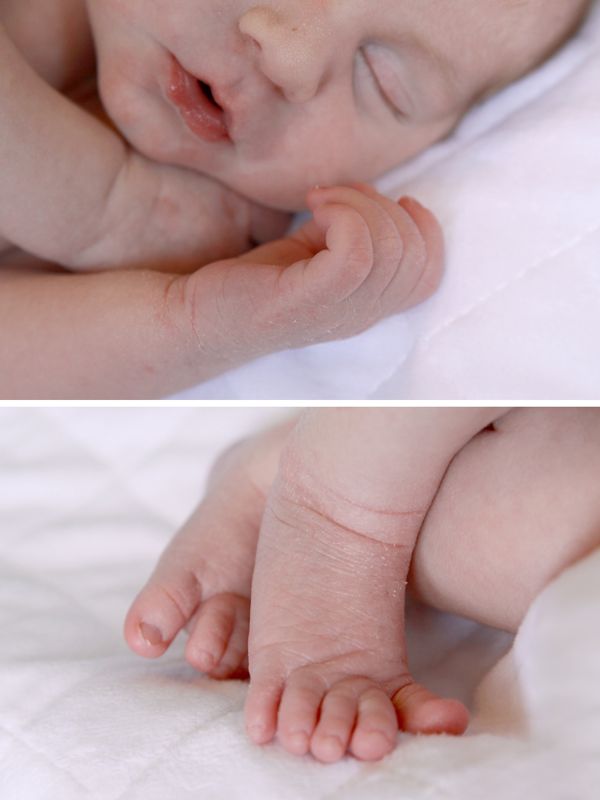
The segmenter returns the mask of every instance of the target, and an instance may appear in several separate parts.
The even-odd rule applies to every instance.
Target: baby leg
[[[521,409],[510,412],[491,428],[477,435],[455,456],[425,520],[414,553],[409,579],[409,590],[428,604],[500,628],[515,632],[536,595],[563,570],[600,544],[600,495],[597,484],[600,473],[600,409]]]
[[[277,733],[286,750],[301,755],[310,752],[322,761],[336,761],[348,750],[360,759],[378,759],[394,748],[398,726],[395,704],[407,730],[460,733],[466,727],[467,713],[460,703],[439,698],[414,683],[408,671],[404,639],[404,588],[414,543],[424,517],[452,456],[479,430],[499,414],[499,410],[446,409],[339,409],[305,413],[285,448],[261,528],[252,591],[252,616],[249,647],[251,682],[246,705],[246,722],[251,739],[265,744]]]
[[[295,419],[238,444],[223,454],[213,469],[205,498],[165,550],[152,575],[131,606],[125,622],[125,637],[130,647],[141,656],[154,658],[162,655],[180,630],[185,627],[190,634],[186,648],[186,658],[193,666],[215,678],[241,677],[246,675],[250,591],[257,537],[267,492],[275,473],[280,449]]]

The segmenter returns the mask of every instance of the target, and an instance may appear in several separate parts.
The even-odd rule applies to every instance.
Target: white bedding
[[[512,644],[509,636],[465,621],[418,608],[411,609],[410,638],[414,672],[429,685],[469,701],[475,713],[465,738],[399,736],[399,748],[380,765],[363,765],[349,759],[330,767],[286,755],[276,744],[259,750],[244,737],[242,714],[245,686],[237,682],[219,683],[208,680],[184,664],[181,645],[159,662],[147,662],[128,652],[120,636],[124,612],[170,534],[193,506],[214,455],[234,438],[273,417],[273,410],[129,409],[0,409],[0,799],[5,800],[222,800],[323,800],[372,798],[402,800],[597,800],[600,783],[600,551],[579,564],[549,587],[532,608],[511,650],[491,672],[487,672]]]
[[[379,182],[381,189],[394,198],[410,193],[432,208],[443,224],[448,244],[447,274],[440,290],[431,301],[352,340],[273,355],[229,373],[180,396],[198,398],[303,398],[484,399],[489,398],[600,399],[600,168],[600,3],[596,3],[590,19],[580,34],[547,64],[472,112],[451,138]]]

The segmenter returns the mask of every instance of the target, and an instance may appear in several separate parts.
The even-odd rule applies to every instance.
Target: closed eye
[[[367,67],[377,91],[384,103],[398,121],[399,120],[404,121],[407,116],[405,112],[403,112],[389,96],[385,90],[364,48],[361,48],[359,52],[360,56]]]

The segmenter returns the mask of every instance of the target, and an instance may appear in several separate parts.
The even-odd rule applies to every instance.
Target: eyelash
[[[367,68],[377,91],[380,97],[386,106],[397,120],[404,120],[407,116],[391,102],[380,83],[374,70],[365,52],[365,48],[360,48],[359,54]]]

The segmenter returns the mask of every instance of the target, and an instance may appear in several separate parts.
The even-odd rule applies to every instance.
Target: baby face
[[[98,52],[99,86],[105,106],[117,126],[136,148],[153,159],[200,170],[259,203],[290,210],[302,208],[306,190],[312,186],[372,180],[393,166],[403,162],[449,132],[474,101],[520,75],[556,43],[557,29],[567,29],[576,4],[555,0],[273,0],[87,0]],[[543,26],[540,22],[540,6],[544,6]]]

